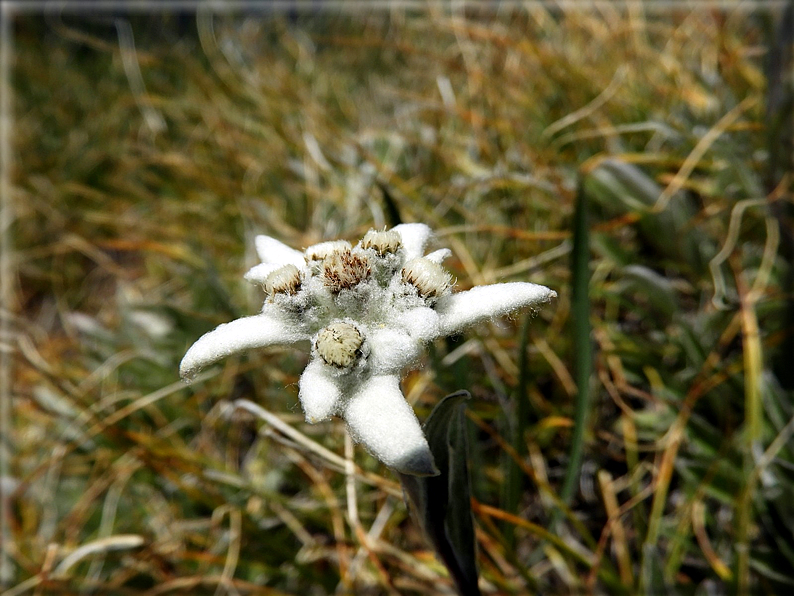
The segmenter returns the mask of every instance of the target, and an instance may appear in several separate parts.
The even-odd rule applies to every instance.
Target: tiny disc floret
[[[324,284],[332,294],[337,294],[343,290],[352,289],[367,278],[372,270],[367,256],[347,249],[332,252],[322,260],[321,275]]]
[[[360,356],[363,339],[362,335],[354,325],[343,321],[336,321],[324,328],[318,333],[315,344],[318,355],[327,364],[339,368],[347,368],[353,365]]]
[[[414,259],[406,264],[402,270],[402,278],[405,283],[409,284],[417,289],[419,296],[425,299],[435,299],[440,297],[446,293],[452,285],[452,277],[440,264],[423,257]]]
[[[334,253],[352,249],[350,242],[343,240],[336,240],[323,242],[313,245],[305,249],[304,253],[306,261],[310,263],[314,261],[322,261]]]
[[[374,249],[379,256],[383,256],[396,253],[402,245],[400,234],[393,230],[375,231],[377,230],[369,230],[365,235],[361,241],[361,247],[365,249]]]
[[[264,283],[264,288],[267,294],[272,297],[276,294],[282,293],[291,295],[297,293],[301,286],[301,275],[299,270],[295,265],[287,264],[275,270],[266,277]]]

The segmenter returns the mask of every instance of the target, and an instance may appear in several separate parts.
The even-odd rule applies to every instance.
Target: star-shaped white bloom
[[[541,285],[517,282],[482,286],[453,294],[451,276],[440,264],[451,253],[447,248],[422,256],[432,230],[424,224],[401,224],[386,232],[369,231],[355,247],[345,241],[322,242],[299,252],[268,236],[257,236],[255,245],[262,263],[251,269],[244,278],[264,287],[267,297],[260,314],[225,323],[200,338],[186,353],[179,368],[183,378],[190,379],[203,367],[229,355],[253,348],[311,341],[311,359],[300,379],[299,399],[308,422],[313,423],[338,415],[343,418],[352,437],[386,465],[405,474],[432,475],[437,473],[429,447],[411,406],[406,401],[399,386],[402,373],[417,362],[425,343],[456,332],[476,322],[527,307],[536,307],[554,298],[557,293]]]

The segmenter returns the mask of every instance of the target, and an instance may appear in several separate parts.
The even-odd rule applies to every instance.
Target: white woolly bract
[[[419,223],[410,223],[408,224],[401,224],[394,227],[393,230],[399,233],[401,238],[405,254],[405,260],[408,261],[422,256],[426,245],[432,233],[431,229],[427,225]]]
[[[420,425],[411,407],[406,401],[399,387],[399,378],[395,375],[371,377],[363,381],[357,390],[343,406],[342,415],[346,421],[349,432],[354,441],[363,444],[370,453],[388,466],[400,472],[422,476],[434,475],[438,473]]]
[[[545,286],[522,282],[515,282],[476,287],[464,292],[455,293],[441,298],[436,305],[436,310],[439,314],[441,323],[440,334],[447,335],[457,332],[468,326],[483,320],[500,316],[528,307],[539,307],[556,297],[556,293]]]
[[[393,322],[393,326],[403,330],[416,340],[423,342],[428,342],[442,336],[441,329],[441,322],[439,314],[432,308],[422,304],[407,309],[399,314],[399,318]]]
[[[451,250],[447,248],[443,248],[433,252],[429,254],[424,257],[428,260],[439,264],[441,263],[452,255]]]
[[[281,267],[283,266],[270,263],[261,263],[251,268],[244,276],[244,279],[250,282],[264,285],[265,281],[270,274]]]
[[[368,365],[374,374],[401,374],[405,368],[414,363],[420,356],[424,343],[419,339],[411,335],[404,330],[391,327],[381,327],[383,328],[370,329],[367,335],[369,349],[370,353]]]
[[[264,313],[257,315],[243,318],[221,325],[203,336],[193,344],[181,361],[179,374],[184,378],[190,379],[202,368],[227,356],[249,349],[281,344],[291,344],[309,337],[297,329],[286,320],[268,313]]]
[[[300,378],[299,389],[299,399],[307,422],[314,423],[329,419],[336,412],[341,399],[341,390],[335,382],[327,373],[325,364],[320,360],[312,360],[307,366]]]
[[[292,264],[296,266],[302,266],[304,262],[303,253],[290,247],[271,237],[263,235],[255,236],[255,244],[257,253],[260,259],[263,263],[278,264],[276,265]]]

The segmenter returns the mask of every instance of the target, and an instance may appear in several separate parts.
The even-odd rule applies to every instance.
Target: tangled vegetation
[[[241,278],[257,261],[253,237],[265,233],[297,248],[407,222],[426,222],[455,255],[445,263],[460,289],[500,281],[530,281],[555,289],[559,297],[528,325],[525,318],[497,321],[434,344],[424,366],[411,372],[401,387],[422,420],[445,394],[468,389],[467,432],[481,589],[484,594],[786,593],[794,583],[794,414],[791,129],[791,55],[780,6],[694,4],[677,8],[630,2],[576,9],[569,4],[493,5],[486,9],[339,6],[192,14],[20,13],[13,16],[13,193],[3,206],[13,213],[6,258],[14,274],[3,313],[11,369],[9,435],[2,437],[7,469],[3,585],[9,594],[452,594],[450,577],[408,516],[396,476],[359,448],[351,455],[339,420],[308,426],[299,410],[297,381],[308,359],[300,352],[265,349],[226,360],[188,386],[179,381],[178,365],[188,346],[217,324],[258,312],[265,293]],[[258,403],[270,417],[265,421],[231,404],[241,398]]]

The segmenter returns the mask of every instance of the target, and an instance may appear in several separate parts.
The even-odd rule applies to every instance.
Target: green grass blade
[[[525,440],[526,430],[530,423],[530,410],[528,396],[529,373],[528,366],[527,349],[529,337],[531,317],[526,316],[522,328],[518,357],[519,375],[518,384],[515,394],[515,403],[514,418],[510,426],[511,434],[511,443],[518,457],[524,457],[528,451]],[[504,454],[505,478],[502,495],[503,509],[511,513],[516,513],[522,492],[522,478],[523,474],[517,462],[508,454]],[[510,524],[503,524],[503,536],[507,545],[512,547],[514,543],[514,526]]]
[[[590,303],[588,291],[589,281],[589,248],[588,199],[580,180],[574,216],[573,244],[571,268],[572,286],[572,303],[574,375],[577,388],[577,395],[575,404],[574,427],[567,468],[560,495],[566,503],[570,502],[578,481],[583,454],[585,433],[590,405],[589,382],[592,369],[593,350],[590,338]]]

